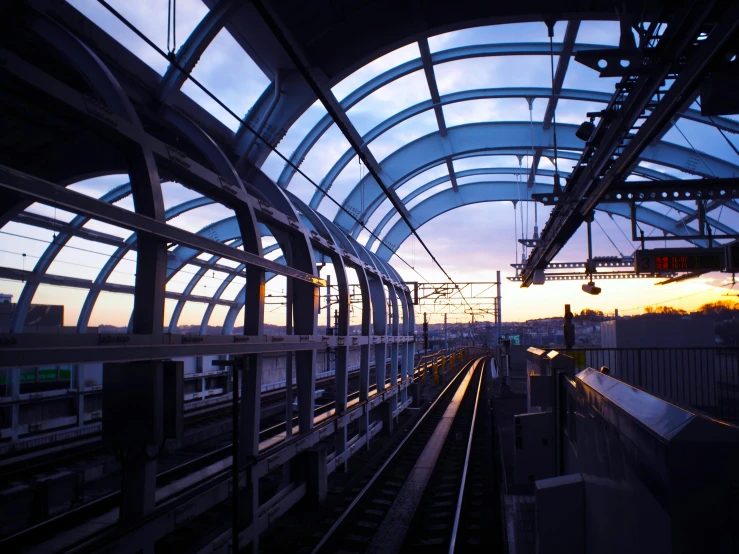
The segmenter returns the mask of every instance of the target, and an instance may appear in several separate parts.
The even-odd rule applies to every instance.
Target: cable
[[[534,98],[530,99],[527,99],[529,104],[530,124],[530,132],[531,144],[532,156],[534,151],[533,119],[533,106]],[[538,238],[538,203],[534,201],[534,238]],[[536,176],[529,173],[532,183],[532,193],[536,193]],[[532,161],[532,168],[533,166],[533,159]],[[528,187],[528,181],[527,184]]]
[[[689,145],[694,152],[708,169],[715,179],[717,176],[711,167],[707,163],[701,154],[690,141],[687,137],[678,126],[677,122],[674,122],[674,126],[681,135]]]
[[[620,250],[615,243],[611,238],[597,219],[595,219],[595,214],[593,218],[593,219],[606,236],[622,258],[624,257],[624,255]]]
[[[554,155],[555,177],[555,189],[559,183],[558,162],[557,138],[556,129],[556,106],[552,111],[552,120],[553,142]],[[551,71],[552,91],[554,94],[555,82],[555,77],[553,57],[553,37],[554,23],[549,29],[550,47],[550,59]]]
[[[709,292],[713,291],[714,287],[709,288],[709,289],[686,295],[671,299],[642,306],[623,309],[618,310],[622,312],[637,310],[645,308],[651,306],[655,306],[660,305],[690,297]]]
[[[735,153],[739,157],[739,149],[732,143],[724,132],[716,123],[711,116],[707,116],[708,118],[725,140]],[[700,100],[695,100],[699,107],[701,107]]]
[[[230,115],[260,140],[273,152],[318,190],[353,220],[366,230],[381,244],[387,247],[389,251],[421,277],[425,282],[429,281],[407,262],[382,239],[367,227],[356,217],[347,210],[342,204],[337,201],[309,177],[294,163],[283,154],[242,118],[238,115],[178,63],[174,55],[169,55],[162,50],[142,32],[109,4],[106,0],[97,0],[98,2],[159,54],[166,59],[178,70]],[[426,247],[422,240],[418,237],[432,258],[449,279],[453,282]],[[410,225],[412,232],[418,236]]]

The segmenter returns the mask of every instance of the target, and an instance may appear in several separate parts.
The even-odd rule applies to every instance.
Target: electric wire
[[[606,236],[609,241],[614,247],[622,258],[624,255],[615,243],[611,238],[603,227],[598,220],[594,217],[593,219],[601,230]]]
[[[96,0],[105,8],[145,42],[160,55],[169,61],[171,65],[179,71],[230,115],[261,141],[273,152],[318,190],[341,210],[368,232],[373,237],[384,246],[425,281],[429,281],[392,249],[392,247],[378,236],[334,198],[287,157],[278,150],[271,142],[267,141],[263,135],[255,130],[246,120],[238,115],[190,73],[179,64],[175,55],[166,53],[125,17],[116,10],[105,0]],[[453,282],[446,272],[431,253],[420,238],[417,237],[432,258],[449,280]],[[415,235],[415,231],[411,226],[411,230]]]

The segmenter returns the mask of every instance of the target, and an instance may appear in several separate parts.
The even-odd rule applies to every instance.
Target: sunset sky
[[[510,201],[470,205],[443,214],[420,228],[420,235],[455,282],[494,281],[497,269],[503,274],[503,321],[514,321],[560,315],[566,302],[576,311],[588,308],[631,315],[643,312],[645,305],[666,305],[692,310],[709,301],[734,299],[727,283],[731,276],[718,273],[667,286],[655,286],[655,280],[601,281],[603,293],[595,298],[580,291],[581,282],[551,282],[525,289],[505,278],[515,274],[510,264],[521,258],[521,247],[516,244],[516,228],[520,239],[522,217],[527,238],[533,234],[534,204],[524,202],[523,215]],[[473,58],[437,65],[435,71],[440,93],[499,87],[551,87],[548,55]],[[237,113],[246,114],[270,81],[224,29],[207,50],[192,73]],[[362,135],[390,116],[431,97],[422,71],[416,71],[372,94],[347,113]],[[739,158],[730,143],[738,146],[737,136],[728,132],[724,138],[714,127],[682,119],[662,139],[689,149],[712,173],[710,155],[734,165],[739,175]],[[546,25],[537,23],[468,29],[429,38],[431,52],[473,44],[527,42],[548,43]],[[529,105],[523,98],[467,101],[443,107],[448,128],[474,122],[505,121],[529,122]],[[1,230],[0,266],[31,270],[53,237],[53,232],[11,222]],[[115,248],[79,239],[72,239],[49,269],[49,273],[94,280]],[[162,75],[167,62],[93,0],[73,0],[69,2]],[[631,256],[638,245],[628,239],[630,228],[628,220],[598,212],[593,229],[595,256]],[[369,144],[379,162],[401,147],[438,129],[432,110],[402,122]],[[166,48],[166,2],[130,2],[119,0],[110,2],[161,47]],[[300,167],[318,184],[350,145],[334,125],[324,134]],[[415,271],[394,255],[390,262],[406,281],[444,282],[445,278],[414,239],[408,239],[397,252]],[[420,57],[417,45],[413,42],[372,62],[333,87],[339,101],[359,85],[401,63]],[[529,156],[485,155],[454,160],[454,171],[484,167],[511,168],[511,173],[487,176],[485,182],[516,182],[515,171],[530,164]],[[87,293],[86,289],[41,285],[33,302],[65,305],[65,325],[75,325]],[[132,296],[102,292],[89,324],[126,325],[133,305]],[[595,72],[572,61],[563,87],[612,93],[615,79],[599,79]],[[226,207],[210,205],[183,214],[169,223],[195,232],[233,214]],[[327,112],[317,103],[300,118],[277,147],[288,157],[306,134]],[[576,43],[618,45],[619,35],[617,22],[582,22]],[[179,0],[177,32],[180,45],[208,10],[200,0]],[[604,104],[561,99],[556,114],[558,124],[580,124],[588,111],[601,110]],[[114,175],[72,185],[74,190],[98,197],[128,180],[125,175]],[[353,158],[334,183],[331,192],[341,202],[361,176],[357,158]],[[235,132],[239,124],[190,83],[182,90]],[[267,323],[281,324],[285,319],[280,297],[284,290],[284,279],[278,278],[267,285],[275,303],[264,310]],[[588,255],[585,234],[582,228],[554,261],[584,261]],[[132,285],[135,277],[135,253],[128,252],[108,281]],[[166,208],[198,196],[178,183],[164,183]],[[193,293],[209,295],[223,282],[226,274],[208,271]],[[180,324],[200,324],[206,304],[189,302],[180,319]],[[188,265],[169,282],[168,289],[181,293],[197,268]],[[688,171],[644,161],[639,167],[660,171],[675,178],[696,178]],[[739,215],[733,208],[713,210],[710,216],[727,225],[739,228]],[[307,202],[315,188],[302,178],[294,178],[288,189]],[[414,186],[448,175],[444,163],[413,179]],[[34,205],[29,210],[69,222],[75,215],[50,207]],[[261,169],[271,178],[277,180],[284,165],[273,153]],[[128,232],[99,222],[89,222],[87,227],[126,239]],[[23,282],[0,280],[0,292],[20,296]],[[534,125],[541,122],[548,100],[541,98],[534,101],[532,114]],[[234,299],[244,282],[238,277],[228,288],[223,298]],[[220,325],[228,308],[219,305],[211,318],[210,325]],[[653,209],[678,220],[681,216],[674,209],[659,205]],[[318,211],[334,218],[336,207],[324,201]],[[538,227],[543,227],[550,209],[538,207]],[[556,24],[554,42],[562,40],[566,21]],[[469,317],[460,311],[449,314],[449,321],[467,321]],[[567,174],[574,161],[559,159],[560,171]],[[412,209],[431,194],[430,190],[407,204]],[[378,210],[368,223],[375,225],[386,212]],[[168,299],[165,326],[176,302]],[[132,210],[130,196],[116,204]],[[543,158],[540,169],[554,169],[550,160]],[[552,184],[552,177],[539,176],[538,183]],[[661,237],[661,231],[644,226],[647,233]],[[432,192],[450,187],[448,180]],[[358,322],[359,312],[356,306],[352,322]],[[481,179],[460,179],[460,185]],[[326,322],[322,312],[318,324]],[[667,246],[686,245],[675,241]],[[275,242],[266,237],[265,246]],[[664,246],[661,241],[647,246]],[[439,314],[430,321],[442,321]]]

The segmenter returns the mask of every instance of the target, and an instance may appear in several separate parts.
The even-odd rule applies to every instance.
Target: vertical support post
[[[286,440],[292,436],[293,402],[293,390],[292,386],[294,363],[293,352],[289,351],[285,353],[286,374],[285,372],[286,394],[285,416],[286,430]],[[293,294],[292,279],[287,279],[286,288],[286,335],[293,335]],[[286,473],[289,473],[289,464],[285,464]]]
[[[14,441],[18,439],[19,419],[19,415],[20,405],[17,401],[20,393],[20,368],[13,368],[8,370],[8,373],[10,381],[10,396],[15,400],[11,407],[11,440]]]
[[[232,482],[232,550],[234,554],[238,554],[239,544],[240,513],[239,504],[239,476],[240,460],[239,451],[240,447],[239,442],[239,387],[238,378],[239,372],[235,364],[231,367],[232,395],[232,470],[231,474]]]
[[[500,271],[496,271],[496,286],[497,290],[496,301],[496,341],[498,345],[497,347],[496,362],[496,369],[500,375],[501,367],[501,349],[502,327],[501,298],[501,275]]]
[[[74,364],[74,382],[73,386],[77,388],[77,423],[78,427],[82,427],[84,424],[84,416],[85,396],[83,392],[84,384],[84,373],[82,368],[85,367],[81,364]]]
[[[328,330],[331,326],[331,276],[327,274],[326,281],[327,285],[326,290],[326,323],[327,333],[328,335]],[[325,369],[328,371],[328,368]]]

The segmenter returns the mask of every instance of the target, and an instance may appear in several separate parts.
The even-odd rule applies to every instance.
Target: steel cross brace
[[[612,117],[602,119],[595,133],[597,149],[592,145],[587,146],[566,190],[577,200],[569,204],[556,206],[542,234],[542,243],[533,250],[523,272],[523,287],[530,286],[535,271],[544,267],[561,249],[582,223],[584,215],[592,210],[609,187],[626,176],[625,172],[683,105],[685,96],[691,94],[700,83],[713,59],[721,52],[739,26],[739,5],[730,5],[725,13],[719,14],[718,22],[708,36],[687,60],[680,73],[638,130],[624,147],[624,140],[653,101],[654,95],[661,90],[665,77],[674,66],[674,62],[693,47],[694,39],[716,2],[693,2],[689,9],[674,17],[663,36],[659,40],[659,48],[662,55],[652,66],[651,72],[628,85],[629,92],[624,102]],[[620,99],[623,93],[617,92],[609,106],[611,110]],[[614,161],[614,156],[620,148],[620,153]],[[621,82],[626,89],[626,78]]]
[[[13,191],[24,196],[33,198],[42,203],[57,206],[78,214],[83,214],[95,219],[136,232],[151,233],[170,242],[183,245],[237,262],[248,264],[282,275],[317,285],[326,285],[323,280],[309,274],[189,232],[145,216],[127,210],[54,184],[14,170],[5,166],[0,166],[0,188]]]
[[[739,178],[715,178],[713,179],[704,179],[648,181],[629,181],[612,185],[600,198],[599,202],[618,203],[625,203],[654,201],[659,202],[685,200],[725,200],[739,198]],[[532,198],[546,205],[555,205],[567,202],[575,202],[579,199],[571,199],[568,195],[556,196],[551,193],[532,194]]]

